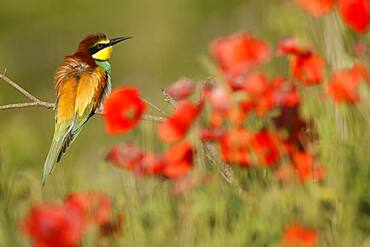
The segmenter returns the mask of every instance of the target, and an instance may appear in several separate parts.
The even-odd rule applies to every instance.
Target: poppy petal
[[[158,125],[158,133],[161,139],[166,142],[171,143],[179,140],[185,136],[188,130],[200,112],[202,104],[193,104],[187,101],[183,101],[178,104],[176,109],[174,113],[170,116],[163,122]]]
[[[35,205],[28,215],[24,219],[22,223],[22,228],[37,246],[71,247],[75,247],[79,246],[85,226],[85,222],[83,216],[67,210],[61,205],[51,204]]]
[[[191,95],[194,90],[195,86],[194,82],[191,80],[187,78],[182,78],[175,82],[166,89],[166,92],[173,98],[178,101],[186,98],[190,95]]]
[[[211,44],[211,53],[214,58],[219,65],[222,71],[232,76],[237,76],[242,75],[249,71],[252,68],[263,64],[267,62],[270,58],[270,51],[269,47],[265,41],[259,39],[254,37],[250,34],[245,32],[230,36],[217,39]]]
[[[292,70],[294,77],[305,85],[315,85],[319,84],[322,80],[325,66],[325,63],[323,59],[317,55],[313,54],[312,54],[308,56],[296,56],[292,58],[291,64]]]
[[[336,71],[332,76],[331,80],[328,86],[328,90],[329,94],[335,102],[343,102],[349,104],[355,104],[360,100],[360,96],[358,90],[359,84],[361,83],[362,79],[367,80],[368,74],[367,69],[360,65],[356,65],[349,69]]]
[[[131,88],[123,87],[113,91],[106,100],[104,104],[104,117],[108,133],[113,134],[120,134],[126,132],[136,126],[140,120],[146,108],[146,104],[142,101],[136,88]]]
[[[187,175],[193,166],[193,162],[194,150],[191,143],[189,141],[185,141],[174,145],[165,153],[165,160],[166,166],[164,167],[163,174],[167,177],[174,179]]]
[[[288,37],[279,41],[278,45],[277,46],[277,55],[291,55],[306,56],[310,54],[311,53],[311,49],[309,47],[305,46],[304,46],[298,42],[297,38],[293,37]]]
[[[288,247],[299,246],[312,247],[316,246],[318,240],[317,233],[315,230],[306,227],[298,223],[294,223],[289,225],[288,225],[284,231],[283,235],[282,244],[283,247]]]
[[[106,156],[106,160],[108,160],[112,162],[115,166],[123,168],[132,169],[133,169],[139,165],[142,161],[144,156],[143,151],[139,148],[130,143],[121,143],[123,144],[118,144],[113,147]]]
[[[338,4],[339,12],[344,21],[354,30],[357,32],[361,33],[365,33],[369,25],[370,16],[369,1],[367,0],[339,0]]]

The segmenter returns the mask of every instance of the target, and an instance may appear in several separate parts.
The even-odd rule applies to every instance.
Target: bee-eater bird
[[[122,41],[126,40],[131,37],[121,37],[110,39],[103,33],[90,34],[80,42],[77,51],[72,55],[66,56],[62,65],[58,67],[55,76],[55,86],[57,93],[57,97],[55,111],[55,128],[51,146],[48,153],[44,166],[42,184],[44,185],[48,176],[53,169],[55,163],[59,162],[68,147],[75,139],[84,125],[100,105],[111,90],[111,78],[110,74],[111,70],[110,61],[112,50],[112,46]]]

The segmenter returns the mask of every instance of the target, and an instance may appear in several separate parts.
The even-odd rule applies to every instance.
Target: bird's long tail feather
[[[56,127],[53,139],[46,160],[44,164],[42,181],[42,185],[45,185],[46,181],[48,177],[52,171],[55,164],[59,161],[61,157],[65,152],[68,147],[73,141],[75,136],[71,132],[73,127],[75,123],[75,121],[74,121],[68,127],[64,126],[56,126]]]
[[[56,163],[64,145],[64,138],[58,138],[60,139],[53,138],[53,140],[48,153],[44,166],[43,173],[42,181],[42,185],[44,185],[55,164]]]

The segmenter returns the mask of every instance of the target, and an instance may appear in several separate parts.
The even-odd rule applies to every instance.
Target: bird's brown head
[[[110,39],[104,34],[102,33],[94,33],[96,34],[91,34],[84,38],[80,43],[77,52],[80,53],[88,53],[94,60],[105,61],[110,59],[112,51],[112,46],[120,42],[128,39],[132,37],[121,37]]]

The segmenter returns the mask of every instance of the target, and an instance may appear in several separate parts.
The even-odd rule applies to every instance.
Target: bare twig
[[[215,148],[211,143],[204,143],[203,148],[205,152],[206,157],[211,163],[211,165],[215,167],[226,182],[228,182],[235,190],[238,194],[244,196],[249,199],[253,199],[254,198],[252,194],[241,187],[239,182],[234,177],[233,171],[230,166],[230,165],[225,162],[220,158],[219,154]]]
[[[140,119],[145,120],[157,122],[161,122],[165,120],[165,118],[163,117],[152,115],[147,114],[143,114],[142,118]],[[95,114],[100,115],[104,115],[104,110],[100,108],[98,109],[96,109]]]
[[[0,105],[0,110],[10,109],[25,108],[38,106],[39,107],[43,107],[49,109],[55,109],[55,104],[50,102],[43,101],[38,98],[34,96],[5,75],[6,71],[5,69],[3,73],[4,74],[0,74],[0,79],[6,82],[11,86],[21,93],[31,101],[31,102],[20,103],[16,103],[4,105]],[[160,116],[150,115],[144,114],[142,118],[144,120],[160,122],[164,121],[165,118]],[[95,113],[99,115],[103,115],[103,110],[101,109],[97,109]],[[148,101],[146,101],[149,105],[153,106],[154,105],[148,103]]]
[[[161,90],[164,97],[165,102],[169,103],[172,107],[176,108],[176,101],[167,93],[165,89],[162,88]]]
[[[145,120],[157,122],[163,122],[166,118],[158,116],[146,114],[145,113],[142,117],[143,120]]]
[[[163,115],[166,116],[166,113],[157,106],[154,104],[143,98],[140,99],[145,102],[145,103],[149,105],[153,108],[159,112]]]
[[[54,108],[55,104],[47,102],[39,101],[41,102],[34,102],[18,103],[3,105],[0,106],[0,110],[8,109],[23,108],[38,106],[39,106],[51,109]]]

